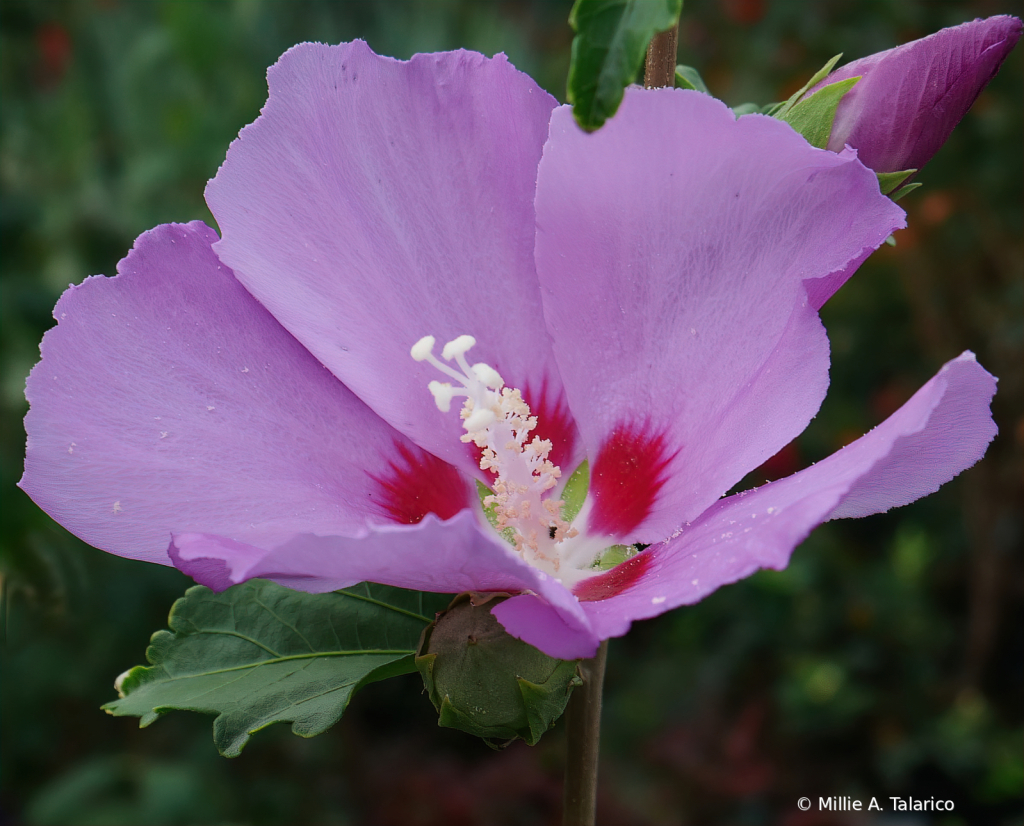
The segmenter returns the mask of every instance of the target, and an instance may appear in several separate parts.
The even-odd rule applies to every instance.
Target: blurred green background
[[[277,726],[256,736],[240,759],[220,759],[210,740],[210,718],[177,712],[141,732],[134,720],[103,715],[115,675],[143,660],[146,641],[190,582],[176,571],[114,558],[85,545],[54,524],[17,489],[24,446],[22,386],[61,289],[94,273],[111,274],[138,234],[161,221],[211,220],[201,194],[239,128],[255,118],[265,98],[265,68],[296,41],[366,39],[376,51],[394,56],[459,47],[502,52],[562,100],[571,39],[567,2],[248,0],[0,0],[2,333],[0,562],[3,624],[0,824],[155,824],[558,824],[563,743],[560,726],[537,745],[492,752],[470,736],[439,729],[415,675],[364,690],[338,727],[308,742]],[[610,646],[600,798],[600,821],[618,824],[825,824],[855,821],[796,810],[798,796],[940,796],[957,804],[953,816],[921,815],[876,823],[1010,824],[1024,822],[1022,556],[1022,153],[1022,50],[1020,46],[907,198],[911,227],[875,256],[822,312],[833,344],[832,393],[806,434],[746,481],[755,485],[819,459],[887,416],[946,361],[969,347],[1001,381],[995,407],[1000,433],[984,462],[922,502],[886,515],[823,526],[796,552],[788,571],[761,573],[692,607],[641,624]],[[680,60],[700,68],[713,91],[731,104],[781,100],[837,51],[852,59],[978,16],[1020,12],[1019,2],[907,0],[687,0],[680,35]]]

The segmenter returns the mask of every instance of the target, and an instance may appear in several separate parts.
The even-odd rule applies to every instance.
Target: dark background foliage
[[[429,0],[419,2],[0,0],[2,334],[0,452],[0,565],[3,599],[1,824],[530,824],[558,822],[563,735],[559,727],[532,750],[520,744],[497,754],[467,735],[440,729],[414,675],[365,690],[335,729],[307,742],[278,727],[257,735],[240,759],[220,759],[211,743],[209,718],[177,712],[147,730],[101,713],[116,674],[143,660],[144,647],[190,581],[176,571],[119,559],[90,548],[53,523],[16,488],[24,445],[22,385],[59,292],[92,272],[111,274],[138,234],[160,221],[211,220],[201,194],[239,128],[255,118],[265,98],[264,69],[295,41],[365,38],[377,52],[396,56],[455,47],[502,52],[562,100],[570,41],[568,2]],[[785,572],[763,572],[698,604],[641,624],[612,645],[607,685],[600,808],[602,822],[624,824],[814,824],[871,822],[796,810],[800,795],[938,796],[956,801],[953,816],[919,815],[874,823],[1020,824],[1024,802],[1022,735],[1022,343],[1022,49],[1018,49],[905,201],[911,221],[895,249],[883,248],[822,312],[833,343],[832,393],[806,434],[746,481],[753,485],[817,460],[886,417],[945,361],[970,347],[1001,380],[994,411],[1001,431],[984,462],[922,502],[883,516],[829,524],[811,535]],[[1021,11],[1012,0],[688,0],[680,33],[680,60],[700,68],[713,91],[732,104],[783,99],[834,53],[858,57],[978,16]]]

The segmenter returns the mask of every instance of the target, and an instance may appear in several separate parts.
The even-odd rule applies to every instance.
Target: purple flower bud
[[[860,75],[861,79],[839,104],[827,148],[840,152],[846,144],[856,148],[861,162],[879,173],[921,168],[935,154],[999,68],[1022,34],[1022,20],[1003,14],[941,30],[933,35],[851,62],[829,75],[818,87]]]

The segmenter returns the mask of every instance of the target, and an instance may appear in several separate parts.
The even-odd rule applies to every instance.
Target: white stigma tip
[[[442,351],[443,358],[449,361],[459,356],[463,355],[477,343],[473,336],[463,334],[459,336],[445,345]]]
[[[483,362],[472,365],[472,371],[476,378],[480,381],[487,387],[493,390],[498,390],[502,388],[504,384],[503,380],[496,370]]]
[[[497,420],[495,415],[490,409],[476,409],[465,420],[463,426],[465,430],[469,433],[482,430],[492,424]]]
[[[431,354],[436,341],[433,336],[428,335],[423,337],[415,343],[411,349],[411,355],[414,360],[419,361],[423,361],[429,358]]]

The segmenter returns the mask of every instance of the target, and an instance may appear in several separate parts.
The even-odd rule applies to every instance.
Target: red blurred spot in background
[[[777,453],[762,464],[756,471],[756,476],[771,481],[789,476],[803,468],[801,456],[796,441],[788,444]]]
[[[70,35],[64,27],[54,23],[47,23],[39,27],[36,32],[36,47],[38,55],[38,70],[37,78],[39,85],[45,88],[50,88],[60,83],[66,73],[72,54],[72,44]]]
[[[766,13],[766,5],[765,0],[721,0],[724,11],[729,19],[741,25],[752,25],[758,23]]]
[[[939,190],[926,193],[916,205],[916,216],[921,223],[928,226],[936,227],[946,222],[952,215],[956,206],[952,193],[944,190]]]
[[[875,391],[870,398],[870,409],[876,423],[880,423],[893,414],[909,400],[915,391],[915,387],[905,378],[895,378],[887,382]]]

